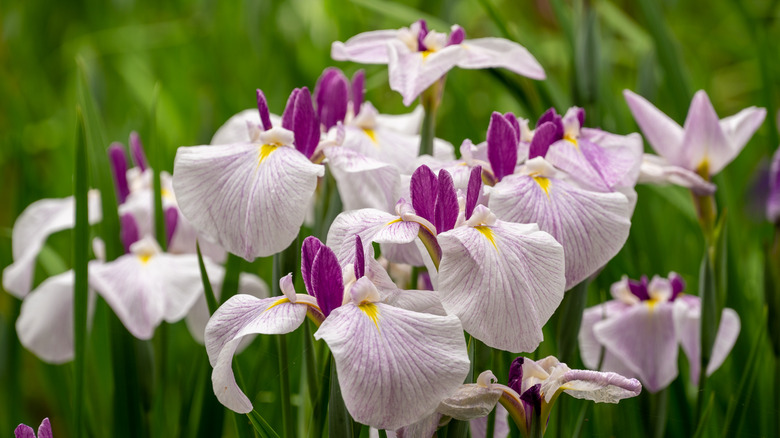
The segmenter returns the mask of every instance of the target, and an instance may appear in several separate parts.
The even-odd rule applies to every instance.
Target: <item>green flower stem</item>
[[[290,390],[290,383],[288,367],[288,356],[287,341],[284,334],[277,337],[277,346],[279,362],[280,392],[284,436],[295,436]],[[272,280],[273,296],[281,295],[279,283],[280,279],[289,272],[295,272],[295,263],[298,250],[297,242],[294,242],[285,250],[273,256],[273,271]]]
[[[88,155],[85,137],[85,124],[83,116],[79,107],[78,114],[76,149],[74,190],[75,200],[75,223],[73,243],[74,253],[74,273],[75,277],[74,290],[74,380],[75,384],[74,397],[74,436],[85,436],[85,426],[83,418],[85,411],[84,389],[85,381],[85,360],[87,329],[88,269],[89,234],[88,211]]]
[[[433,143],[435,136],[436,117],[441,101],[446,75],[445,75],[423,92],[420,99],[422,105],[425,112],[421,132],[421,137],[419,151],[419,155],[433,155]]]

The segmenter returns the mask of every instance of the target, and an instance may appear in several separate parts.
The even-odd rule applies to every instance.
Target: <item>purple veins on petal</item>
[[[129,142],[131,154],[131,157],[136,166],[139,167],[142,172],[146,170],[148,166],[144,150],[141,142],[140,137],[137,132],[134,131],[130,133]]]
[[[524,357],[518,357],[511,362],[508,378],[508,386],[514,390],[519,394],[523,393],[522,392],[523,366],[525,359]]]
[[[172,206],[167,208],[164,213],[166,236],[166,244],[169,245],[171,244],[178,223],[179,213],[178,208]]]
[[[451,175],[446,170],[442,169],[439,173],[438,180],[438,195],[436,200],[435,213],[435,225],[438,233],[446,232],[454,228],[457,221],[459,210],[457,195]]]
[[[140,239],[140,235],[139,228],[134,216],[130,213],[125,213],[120,218],[120,240],[121,240],[126,253],[130,253],[130,246]]]
[[[15,430],[14,429],[15,438],[35,438],[35,434],[33,429],[31,427],[24,424],[19,424]]]
[[[434,217],[434,213],[438,189],[437,178],[431,169],[427,165],[422,165],[416,169],[412,175],[410,185],[410,193],[412,202],[412,206],[416,214],[433,223],[435,222]]]
[[[562,130],[559,134],[559,128],[552,122],[545,122],[540,125],[537,125],[534,135],[529,147],[529,159],[532,159],[536,157],[545,157],[551,145],[562,138]]]
[[[326,317],[335,309],[342,305],[344,290],[342,272],[337,258],[334,252],[326,246],[322,246],[315,257],[312,265],[311,276],[311,285],[317,299],[318,305]]]
[[[648,280],[646,276],[642,276],[639,281],[630,279],[628,281],[629,289],[631,292],[633,294],[642,301],[650,300],[648,289]]]
[[[447,45],[456,45],[460,44],[464,41],[465,37],[465,32],[463,28],[457,25],[453,26],[453,27],[448,39]]]
[[[353,106],[353,111],[355,116],[358,115],[363,102],[365,85],[365,72],[363,69],[359,69],[352,77],[351,86],[351,99]]]
[[[339,68],[329,67],[322,74],[318,80],[314,92],[314,97],[316,105],[316,113],[326,130],[337,125],[338,121],[343,121],[346,116],[349,90],[349,84],[347,78]]]
[[[123,146],[119,143],[115,142],[110,145],[108,149],[108,154],[116,187],[118,202],[120,204],[124,203],[130,193],[126,174],[128,167],[125,152]]]
[[[512,174],[517,163],[517,155],[518,143],[515,141],[518,137],[514,127],[511,122],[501,114],[497,112],[493,112],[487,134],[487,143],[488,159],[490,163],[497,180],[499,181],[505,176]]]
[[[355,240],[356,254],[354,268],[355,275],[356,279],[359,279],[365,275],[365,257],[363,245],[362,241],[359,235],[355,235]]]
[[[477,204],[480,192],[482,182],[481,177],[482,170],[481,166],[472,167],[470,174],[467,188],[467,192],[465,214],[465,219],[468,220],[471,216]]]
[[[264,130],[269,130],[273,127],[270,118],[270,114],[266,98],[262,90],[258,89],[256,90],[257,96],[257,103],[259,114],[261,121]]]
[[[315,297],[317,296],[312,284],[311,279],[313,264],[317,254],[324,245],[320,240],[313,236],[309,236],[303,241],[301,252],[301,272],[306,289],[309,294]]]

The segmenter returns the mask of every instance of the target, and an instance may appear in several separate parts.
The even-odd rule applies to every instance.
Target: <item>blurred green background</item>
[[[715,400],[708,435],[777,436],[780,414],[775,387],[775,360],[764,327],[764,247],[772,238],[772,227],[764,219],[762,203],[766,182],[760,177],[778,143],[776,112],[780,102],[780,0],[660,1],[579,1],[441,0],[392,2],[364,0],[342,1],[197,1],[137,2],[131,0],[54,2],[5,0],[0,3],[0,267],[11,263],[11,228],[20,211],[37,199],[71,194],[77,105],[77,57],[81,58],[109,140],[125,142],[133,129],[147,139],[155,85],[159,84],[156,142],[161,146],[170,172],[177,146],[207,144],[217,128],[233,114],[255,105],[255,88],[262,88],[274,113],[280,113],[291,89],[314,85],[323,68],[336,64],[350,74],[362,66],[367,70],[367,96],[382,113],[405,113],[400,96],[388,89],[386,67],[330,61],[330,43],[364,31],[404,27],[419,18],[429,18],[429,26],[444,32],[455,22],[465,28],[468,37],[496,36],[514,39],[527,47],[545,68],[549,79],[539,83],[501,71],[453,70],[448,76],[436,134],[458,146],[464,138],[483,141],[491,111],[509,111],[533,121],[551,104],[563,111],[572,104],[587,108],[586,124],[625,134],[637,130],[621,94],[625,87],[641,93],[682,125],[693,92],[706,89],[721,118],[752,105],[768,108],[768,118],[740,156],[717,179],[719,208],[728,212],[728,290],[723,302],[741,315],[743,331],[728,361],[711,379]],[[588,303],[595,304],[608,295],[609,285],[625,274],[634,277],[678,271],[687,281],[689,291],[695,293],[704,245],[688,192],[675,187],[638,187],[639,199],[628,244],[591,285]],[[0,296],[0,433],[7,434],[21,421],[37,425],[43,416],[52,416],[56,436],[67,436],[65,422],[66,398],[50,394],[52,379],[68,378],[67,366],[47,366],[17,345],[13,327],[20,301],[5,293]],[[636,436],[653,420],[647,398],[586,409],[583,436]],[[670,388],[667,436],[687,436],[692,432],[686,400],[695,401],[696,389],[687,382],[687,370],[681,358],[681,377]],[[40,265],[38,280],[70,266],[69,233],[56,234],[48,243],[63,260]],[[548,336],[536,356],[555,353],[553,327],[547,327]],[[258,410],[276,426],[273,394]],[[580,405],[563,402],[561,417],[575,421]],[[731,403],[738,417],[729,430],[719,429]],[[745,365],[755,344],[757,367],[750,371]],[[563,436],[575,428],[565,425]]]

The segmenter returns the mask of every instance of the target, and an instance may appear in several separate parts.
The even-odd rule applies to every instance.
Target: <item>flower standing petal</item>
[[[684,130],[679,124],[670,118],[643,97],[628,90],[624,90],[623,94],[635,120],[641,129],[645,137],[657,154],[664,157],[673,165],[687,168],[681,147],[684,135]]]
[[[456,64],[459,68],[473,69],[494,68],[501,67],[523,76],[539,80],[545,79],[546,75],[543,68],[531,53],[524,47],[510,40],[489,37],[467,40],[460,44],[465,56]]]

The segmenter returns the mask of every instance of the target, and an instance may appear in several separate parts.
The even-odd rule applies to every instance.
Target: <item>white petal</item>
[[[508,436],[510,431],[509,424],[508,411],[499,403],[496,408],[495,422],[493,438],[504,438]],[[487,426],[488,416],[470,420],[470,430],[472,438],[482,438],[486,437],[487,431]]]
[[[533,177],[516,174],[506,177],[493,188],[490,195],[489,206],[499,219],[521,223],[537,223],[540,229],[549,233],[564,246],[566,270],[566,286],[567,290],[582,281],[604,265],[621,249],[628,236],[630,226],[629,205],[626,196],[620,193],[602,193],[584,190],[563,180],[555,178],[546,178],[547,192]]]
[[[230,118],[218,129],[212,138],[210,144],[215,145],[222,145],[238,143],[247,143],[251,141],[247,123],[251,123],[255,126],[261,126],[261,121],[257,107],[241,111]],[[270,118],[273,126],[281,126],[281,118],[274,114],[270,114]]]
[[[59,199],[45,199],[34,202],[23,211],[16,221],[12,233],[12,252],[14,262],[3,270],[3,286],[10,294],[22,299],[31,290],[35,265],[37,256],[50,234],[63,230],[73,228],[75,219],[75,201],[73,196]],[[93,224],[101,220],[100,200],[99,193],[91,191],[88,196],[88,207],[89,223]]]
[[[564,374],[561,379],[562,387],[566,393],[576,398],[591,400],[598,403],[617,403],[622,399],[638,396],[641,391],[641,384],[635,379],[631,379],[612,372],[602,372],[587,370],[571,370]]]
[[[463,58],[464,52],[459,45],[449,46],[425,56],[422,52],[411,52],[399,41],[389,43],[387,49],[389,58],[388,63],[388,69],[390,88],[402,94],[404,105],[410,106],[415,98],[429,87],[456,65]]]
[[[563,249],[550,234],[538,231],[536,225],[523,225],[498,221],[493,227],[460,227],[439,235],[438,240],[442,250],[442,259],[439,268],[439,290],[442,304],[447,312],[458,316],[462,322],[465,330],[491,347],[514,352],[533,351],[543,339],[542,328],[562,300],[565,286]]]
[[[326,245],[332,249],[337,256],[342,266],[353,262],[355,255],[355,235],[359,235],[363,243],[367,248],[372,242],[383,243],[409,243],[416,239],[419,228],[418,223],[400,221],[398,216],[375,209],[368,208],[345,212],[338,215],[331,225],[327,236]]]
[[[408,113],[395,115],[387,114],[377,114],[375,118],[377,126],[410,135],[419,135],[420,130],[424,115],[424,111],[422,106],[418,105],[413,111]]]
[[[460,45],[466,55],[457,64],[460,68],[475,69],[480,69],[502,67],[521,75],[534,79],[542,80],[546,77],[544,69],[526,48],[514,42],[500,38],[479,38],[481,39],[466,40]]]
[[[23,300],[19,316],[16,322],[16,330],[21,344],[27,349],[46,362],[56,364],[67,362],[73,359],[74,351],[73,304],[74,274],[72,270],[49,278],[43,282]]]
[[[400,175],[398,170],[395,166],[368,157],[347,148],[335,146],[324,149],[325,155],[328,159],[328,166],[336,180],[340,195],[345,211],[354,210],[362,208],[375,208],[387,211],[391,211],[398,199],[400,188]]]
[[[583,313],[578,339],[581,359],[586,367],[592,369],[597,369],[601,360],[605,352],[603,347],[596,338],[593,332],[593,328],[598,322],[617,315],[626,310],[627,305],[614,300],[605,303],[585,309]]]
[[[324,175],[324,167],[313,164],[295,149],[287,147],[279,147],[261,156],[262,146],[250,144],[236,144],[224,146],[179,147],[176,157],[173,183],[180,209],[196,229],[217,241],[227,250],[248,260],[273,254],[286,248],[297,236],[306,214],[317,184],[317,177]]]
[[[469,364],[461,324],[455,316],[444,317],[407,311],[383,304],[368,304],[360,307],[350,303],[333,311],[314,335],[316,339],[325,339],[335,359],[340,384],[346,407],[356,421],[378,428],[395,429],[411,424],[434,412],[440,401],[452,394],[460,386],[468,372]]]
[[[694,95],[684,126],[685,133],[681,147],[684,162],[680,165],[690,170],[695,170],[706,163],[710,175],[714,175],[734,159],[741,149],[732,148],[720,127],[720,122],[713,106],[705,92],[701,90]]]
[[[387,43],[398,38],[398,30],[380,30],[376,31],[365,32],[354,36],[345,42],[333,42],[331,50],[331,56],[334,60],[341,61],[351,61],[366,64],[385,64],[388,62],[387,49]]]

